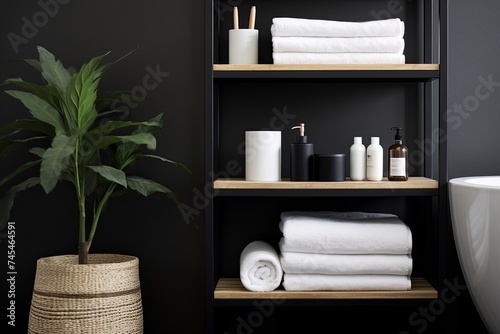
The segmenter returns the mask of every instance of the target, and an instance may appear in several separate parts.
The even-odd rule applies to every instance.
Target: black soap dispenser
[[[395,139],[395,143],[389,147],[388,152],[388,181],[408,181],[408,150],[406,146],[402,144],[401,133],[401,127],[392,127],[391,130],[396,130]]]
[[[305,134],[305,123],[301,123],[297,126],[292,127],[292,129],[299,129],[299,134],[296,138],[295,143],[292,143],[290,147],[290,160],[291,164],[290,168],[291,178],[290,176],[291,181],[312,181],[314,168],[313,164],[314,160],[314,149],[313,144],[307,142],[307,137]]]

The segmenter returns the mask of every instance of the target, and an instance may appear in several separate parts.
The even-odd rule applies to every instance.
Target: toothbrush
[[[236,30],[239,29],[239,25],[238,12],[238,8],[236,7],[234,7],[233,14],[234,29]]]
[[[256,8],[256,7],[257,6],[253,6],[251,7],[250,16],[249,25],[249,29],[254,29],[255,27]]]

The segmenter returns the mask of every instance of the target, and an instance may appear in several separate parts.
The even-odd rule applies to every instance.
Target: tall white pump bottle
[[[362,181],[366,179],[366,149],[362,142],[362,137],[354,137],[354,142],[350,148],[350,179],[353,181]]]
[[[367,180],[372,181],[381,181],[383,178],[383,149],[381,145],[380,146],[380,141],[379,137],[371,137],[371,144],[367,147],[367,151],[366,158],[367,156],[366,165],[366,176]]]

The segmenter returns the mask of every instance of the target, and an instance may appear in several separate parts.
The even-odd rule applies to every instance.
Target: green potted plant
[[[150,153],[156,148],[156,135],[162,128],[163,113],[147,121],[132,121],[123,118],[129,116],[108,107],[119,96],[112,91],[101,91],[100,84],[102,77],[113,63],[102,63],[109,53],[92,58],[78,70],[64,67],[63,63],[45,48],[37,46],[39,59],[24,59],[27,63],[39,71],[42,77],[41,83],[31,83],[19,78],[7,79],[3,84],[14,85],[21,89],[5,90],[7,94],[20,101],[29,112],[29,117],[18,119],[0,129],[0,156],[18,150],[26,150],[32,154],[33,159],[22,163],[12,173],[0,179],[0,187],[6,187],[0,202],[0,230],[6,226],[17,193],[39,185],[48,194],[61,182],[70,182],[74,187],[79,219],[76,223],[79,233],[78,254],[47,258],[38,260],[30,317],[29,332],[67,332],[68,327],[76,328],[74,332],[85,332],[98,325],[104,333],[118,325],[113,321],[122,321],[129,311],[127,324],[133,324],[127,329],[121,324],[123,330],[132,333],[142,333],[142,306],[137,272],[139,260],[132,256],[91,254],[90,249],[102,214],[111,198],[132,190],[144,196],[160,192],[178,204],[176,196],[168,187],[153,180],[129,173],[131,167],[141,160],[154,159],[189,170],[184,164]],[[69,309],[72,302],[54,306],[45,302],[52,297],[51,302],[62,296],[66,296],[68,300],[81,299],[85,301],[84,310]],[[119,313],[114,308],[114,315],[102,317],[105,298],[114,306],[120,296],[124,307]],[[132,282],[129,291],[121,291],[113,282],[121,277]],[[56,320],[61,311],[74,312],[73,316]],[[102,264],[109,264],[117,269],[118,273],[110,274],[110,268],[98,268]],[[38,170],[35,176],[23,178],[24,173],[33,168]],[[61,284],[60,280],[71,281],[72,288],[66,287],[59,291]],[[95,276],[102,276],[110,282],[94,282]],[[106,286],[103,292],[93,291],[96,286]],[[83,274],[74,272],[83,269]]]

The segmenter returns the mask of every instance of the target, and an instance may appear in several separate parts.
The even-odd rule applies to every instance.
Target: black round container
[[[337,181],[335,182],[345,181],[345,154],[314,154],[314,177],[315,181]]]

